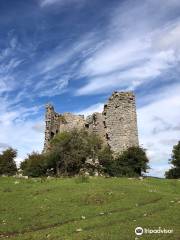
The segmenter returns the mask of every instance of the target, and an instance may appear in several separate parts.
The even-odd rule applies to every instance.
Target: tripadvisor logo
[[[173,229],[168,229],[162,228],[160,227],[156,229],[144,228],[144,229],[141,227],[136,227],[135,229],[135,233],[138,237],[139,236],[143,234],[168,234],[173,233]]]
[[[135,230],[135,234],[139,236],[143,234],[143,228],[141,227],[136,227]]]

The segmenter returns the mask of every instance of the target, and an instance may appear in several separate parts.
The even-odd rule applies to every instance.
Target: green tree
[[[103,166],[104,170],[104,173],[108,174],[110,176],[114,176],[115,169],[113,169],[117,166],[115,166],[115,162],[114,159],[113,154],[109,146],[106,146],[104,147],[99,151],[98,156],[99,163]]]
[[[176,144],[178,145],[174,145],[173,148],[171,158],[168,162],[174,166],[165,173],[166,178],[173,178],[171,179],[176,178],[174,179],[180,178],[180,141]]]
[[[147,157],[144,149],[140,147],[130,147],[121,154],[116,157],[113,166],[113,175],[116,176],[126,176],[130,177],[141,176],[143,172],[146,172],[149,167],[148,164],[149,161]]]
[[[17,167],[14,159],[15,159],[17,155],[17,151],[16,150],[12,148],[9,148],[5,150],[0,154],[0,175],[4,175],[2,174],[9,175],[14,175],[17,171]]]
[[[51,169],[51,168],[55,169],[55,173],[58,175],[73,175],[78,174],[83,165],[88,157],[92,158],[96,158],[98,154],[98,152],[102,147],[102,142],[98,136],[92,133],[88,133],[87,131],[83,130],[79,130],[74,129],[73,131],[69,132],[63,132],[61,133],[56,135],[51,142],[50,151],[46,156],[48,168]]]
[[[45,176],[46,174],[47,169],[46,160],[45,156],[36,152],[31,152],[33,153],[29,154],[27,158],[22,162],[21,163],[20,167],[22,170],[24,175],[32,177],[36,177]]]

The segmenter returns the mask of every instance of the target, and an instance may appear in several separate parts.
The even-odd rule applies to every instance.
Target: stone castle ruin
[[[55,112],[53,106],[49,104],[46,105],[46,112],[45,121],[46,123],[45,132],[44,153],[48,150],[50,143],[51,139],[58,133],[66,131],[70,131],[74,129],[85,129],[88,131],[93,132],[99,135],[105,143],[109,145],[111,149],[114,153],[118,153],[132,146],[138,146],[138,140],[137,121],[136,112],[135,95],[131,92],[113,92],[112,96],[109,98],[108,102],[104,105],[104,109],[102,113],[94,113],[86,118],[82,115],[75,115],[71,113],[66,113],[60,114]]]

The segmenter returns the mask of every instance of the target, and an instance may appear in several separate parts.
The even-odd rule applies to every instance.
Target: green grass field
[[[176,180],[164,180],[149,178],[144,180],[119,178],[93,178],[86,182],[77,181],[75,178],[59,179],[54,179],[43,181],[39,179],[19,179],[4,177],[0,179],[0,239],[37,240],[43,240],[47,239],[52,240],[106,240],[157,239],[180,239],[180,181]],[[175,230],[170,234],[144,234],[137,238],[133,230],[138,226],[154,229],[158,227]]]

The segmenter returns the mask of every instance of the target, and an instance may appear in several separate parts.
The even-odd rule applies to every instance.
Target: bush
[[[148,163],[149,161],[146,155],[146,153],[144,149],[140,147],[131,147],[126,150],[119,156],[116,159],[117,166],[116,170],[118,175],[127,176],[129,177],[140,176],[142,175],[142,172],[146,172],[149,168]]]
[[[132,147],[115,157],[114,157],[112,152],[109,146],[105,146],[100,138],[96,134],[88,132],[84,130],[74,130],[70,132],[63,132],[55,136],[50,143],[50,147],[48,153],[44,154],[41,154],[34,152],[27,157],[21,164],[21,169],[23,170],[23,174],[28,176],[35,177],[40,177],[48,175],[67,176],[74,176],[81,173],[88,173],[93,175],[106,173],[109,176],[129,176],[127,177],[141,176],[142,172],[146,172],[148,165],[148,159],[146,155],[145,150],[139,147]]]
[[[173,146],[172,155],[170,161],[169,159],[169,163],[173,165],[173,168],[172,168],[168,171],[165,173],[166,178],[170,178],[173,179],[173,178],[175,179],[180,178],[180,142],[179,140],[178,144]]]
[[[130,147],[121,154],[120,154],[114,158],[116,159],[110,164],[110,175],[113,176],[122,177],[120,176],[133,177],[141,176],[142,172],[147,172],[145,171],[149,168],[148,165],[148,159],[147,157],[144,149],[140,147]]]
[[[22,162],[20,166],[23,172],[23,176],[24,175],[32,177],[36,177],[45,176],[46,174],[47,168],[46,159],[44,155],[42,154],[36,153],[38,152],[34,152],[30,154],[29,154],[27,158]]]
[[[171,179],[176,179],[180,178],[180,168],[172,168],[168,170],[165,174],[166,178]]]
[[[55,173],[58,175],[72,176],[78,174],[80,170],[84,165],[87,158],[88,157],[94,159],[97,157],[98,153],[102,146],[102,142],[98,136],[92,133],[92,134],[88,133],[87,131],[83,130],[77,131],[79,130],[74,129],[73,131],[69,132],[63,132],[59,134],[56,135],[51,142],[49,154],[46,154],[47,161],[47,165],[49,169],[51,168],[55,169]]]
[[[5,150],[0,154],[0,175],[14,175],[17,171],[17,167],[14,159],[15,159],[17,155],[17,151],[15,149],[9,148]]]
[[[109,146],[105,146],[104,148],[100,150],[98,154],[98,158],[100,165],[102,165],[104,169],[104,173],[109,175],[110,176],[114,176],[114,167],[115,167],[113,155],[112,151],[111,151]]]

